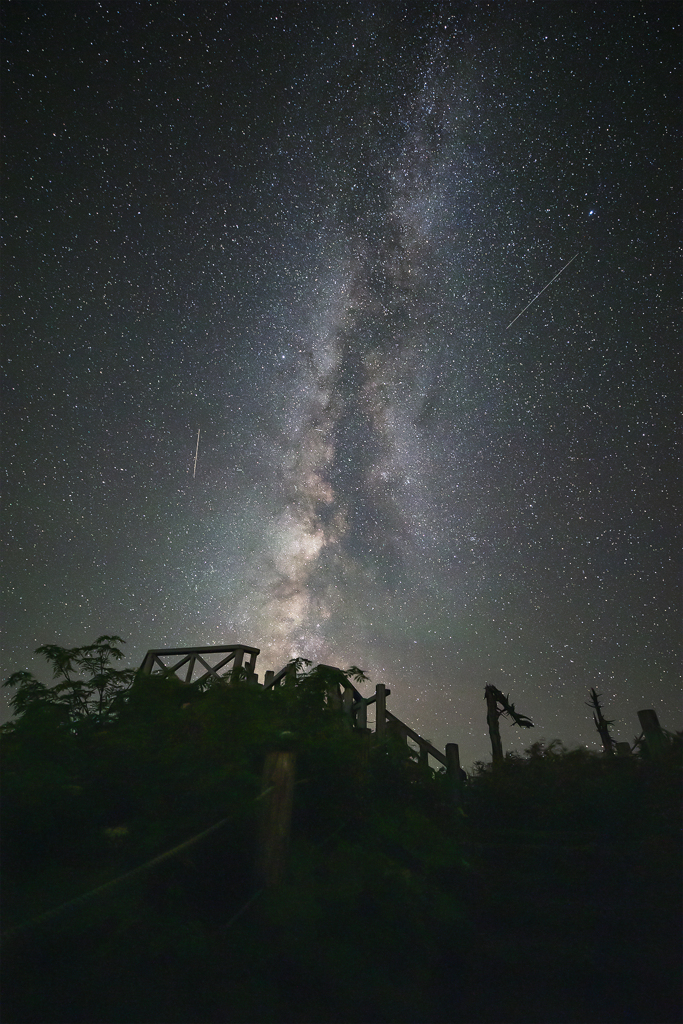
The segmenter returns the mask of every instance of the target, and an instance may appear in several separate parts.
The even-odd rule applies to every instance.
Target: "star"
[[[539,735],[600,746],[583,700],[596,685],[624,740],[637,735],[637,710],[654,706],[665,728],[679,727],[680,592],[675,435],[677,326],[671,229],[679,176],[669,129],[678,113],[669,83],[679,58],[665,5],[633,6],[627,18],[605,19],[589,4],[549,9],[465,5],[444,19],[429,6],[408,22],[402,5],[337,9],[326,5],[266,6],[252,24],[226,5],[184,4],[175,19],[153,6],[22,4],[6,11],[8,248],[4,336],[8,373],[4,404],[6,580],[4,672],[43,669],[32,653],[39,644],[80,645],[106,632],[123,636],[132,666],[151,648],[239,642],[262,648],[257,671],[278,670],[294,655],[363,670],[392,689],[390,708],[409,725],[414,721],[441,746],[457,741],[464,765],[488,755],[483,688],[494,681],[533,718]]]

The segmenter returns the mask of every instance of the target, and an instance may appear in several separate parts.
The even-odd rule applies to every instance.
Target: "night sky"
[[[74,646],[111,632],[127,639],[126,664],[138,666],[147,648],[241,642],[261,648],[257,669],[280,668],[292,655],[363,670],[392,689],[388,708],[439,746],[455,740],[465,765],[489,752],[482,688],[492,681],[537,725],[534,730],[501,729],[507,750],[543,738],[599,745],[585,700],[592,685],[602,693],[618,739],[635,738],[638,708],[655,707],[665,728],[680,728],[680,511],[677,468],[679,238],[680,6],[675,3],[27,3],[4,4],[5,260],[3,314],[6,581],[2,674],[28,667],[49,678],[32,650],[45,642]],[[562,273],[517,320],[512,321],[564,266]]]

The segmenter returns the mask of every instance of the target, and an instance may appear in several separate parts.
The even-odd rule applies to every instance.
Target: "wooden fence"
[[[448,743],[444,754],[386,708],[386,699],[390,692],[384,684],[376,684],[374,695],[366,697],[346,678],[340,678],[343,674],[335,667],[320,665],[321,669],[337,674],[340,682],[331,682],[328,692],[328,700],[345,714],[354,728],[369,732],[367,722],[367,708],[375,704],[375,733],[379,741],[390,735],[406,743],[409,748],[408,739],[412,740],[418,747],[418,762],[428,766],[430,756],[444,767],[452,781],[455,795],[459,796],[464,774],[461,770],[458,743]],[[277,673],[265,672],[264,690],[285,683],[295,670],[295,663],[291,662]]]
[[[319,668],[329,673],[328,702],[343,713],[353,728],[369,733],[367,708],[375,704],[375,735],[379,742],[391,736],[404,742],[411,751],[409,740],[417,745],[416,757],[420,764],[428,765],[430,757],[445,768],[452,784],[455,799],[459,801],[461,783],[464,776],[460,765],[458,744],[447,743],[445,753],[441,751],[386,708],[386,700],[391,691],[383,684],[377,684],[373,695],[365,697],[339,669],[321,664]],[[140,671],[145,674],[173,675],[187,683],[202,683],[210,679],[223,680],[228,669],[232,669],[232,679],[237,678],[243,670],[251,683],[259,686],[255,666],[260,649],[242,645],[222,645],[224,646],[149,650],[144,658]],[[262,688],[266,690],[295,681],[296,675],[296,661],[290,661],[278,672],[266,671]]]
[[[376,684],[374,695],[364,696],[339,668],[320,665],[327,677],[327,698],[329,705],[345,717],[350,727],[368,735],[373,735],[368,726],[368,706],[375,705],[375,739],[380,744],[392,737],[406,744],[410,757],[416,757],[420,764],[428,766],[430,757],[446,769],[454,806],[461,806],[462,783],[466,777],[460,766],[458,744],[448,743],[444,754],[386,708],[386,700],[390,692],[384,684]],[[260,798],[259,835],[256,862],[257,884],[265,889],[278,884],[284,876],[290,832],[296,756],[291,750],[273,750],[266,755]],[[226,667],[231,667],[231,679],[235,680],[246,672],[247,681],[259,686],[255,665],[260,650],[243,645],[228,646],[149,650],[140,668],[141,673],[176,677],[185,683],[202,683],[210,679],[225,681]],[[295,682],[297,662],[291,661],[278,672],[266,671],[262,690]],[[409,740],[417,746],[417,752],[411,748]]]
[[[232,668],[232,677],[236,679],[244,668],[249,678],[256,682],[258,678],[255,672],[255,665],[260,649],[242,645],[223,645],[223,646],[149,650],[146,655],[140,668],[141,673],[147,675],[153,674],[174,675],[184,683],[202,683],[210,679],[220,680],[224,678],[218,672],[227,673],[228,668]],[[209,663],[206,657],[219,658],[214,664]],[[172,664],[166,664],[167,659],[172,659]],[[184,670],[182,679],[179,673],[182,668]],[[195,671],[200,675],[194,676]]]

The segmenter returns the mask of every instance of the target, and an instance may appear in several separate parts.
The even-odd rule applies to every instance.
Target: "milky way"
[[[148,4],[140,8],[18,3],[7,13],[5,84],[9,237],[4,315],[8,374],[5,394],[7,578],[5,672],[36,665],[30,654],[39,643],[81,644],[106,631],[124,636],[134,665],[149,647],[241,642],[262,648],[258,669],[280,668],[292,655],[363,669],[392,688],[391,708],[434,742],[458,741],[466,763],[487,753],[483,686],[495,682],[536,724],[534,737],[597,744],[584,700],[591,685],[603,693],[620,738],[633,739],[640,707],[655,707],[669,729],[679,726],[680,595],[674,414],[677,403],[674,127],[679,124],[678,13],[671,5],[275,4]]]

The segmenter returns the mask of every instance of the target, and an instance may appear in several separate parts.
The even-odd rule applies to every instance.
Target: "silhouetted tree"
[[[501,715],[511,718],[518,726],[529,728],[534,726],[530,719],[516,711],[514,705],[509,702],[509,695],[505,695],[493,685],[486,685],[485,690],[485,697],[487,705],[487,721],[492,747],[492,758],[494,766],[502,763],[504,758],[498,720]]]
[[[102,635],[92,644],[71,649],[49,644],[36,648],[36,653],[43,655],[52,666],[54,679],[60,680],[54,686],[48,686],[39,681],[29,672],[24,670],[14,673],[1,685],[16,688],[9,702],[15,713],[15,719],[6,725],[5,732],[14,729],[28,716],[43,715],[75,725],[87,721],[104,721],[113,714],[122,697],[132,685],[135,673],[132,669],[117,669],[110,663],[118,661],[124,656],[117,644],[125,643],[119,636]],[[85,678],[76,678],[78,672],[85,672]]]
[[[585,704],[594,710],[593,719],[602,742],[604,752],[611,755],[614,751],[614,741],[609,730],[609,726],[614,724],[614,720],[606,720],[602,713],[602,706],[600,703],[600,696],[593,687],[590,691],[590,701]]]

